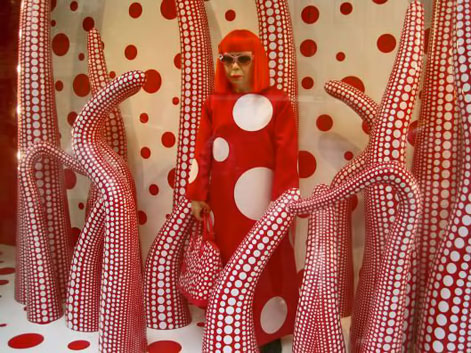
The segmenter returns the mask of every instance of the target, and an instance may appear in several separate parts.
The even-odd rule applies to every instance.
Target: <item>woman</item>
[[[204,105],[197,137],[195,153],[187,189],[187,196],[192,202],[192,212],[197,219],[201,220],[203,212],[212,212],[216,241],[220,249],[224,265],[254,224],[263,214],[270,203],[288,189],[298,186],[297,163],[297,136],[295,119],[290,102],[285,93],[269,85],[268,61],[262,44],[256,35],[246,30],[234,30],[220,42],[215,81],[215,93],[208,98]],[[257,341],[263,352],[281,352],[281,344],[279,338],[292,332],[297,302],[298,291],[293,249],[286,235],[273,255],[261,277],[256,290],[254,306],[254,318]]]

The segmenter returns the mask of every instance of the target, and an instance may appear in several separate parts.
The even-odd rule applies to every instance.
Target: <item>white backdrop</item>
[[[54,69],[57,103],[62,145],[70,153],[70,123],[89,98],[87,83],[86,31],[94,23],[103,38],[108,69],[118,75],[131,69],[154,70],[160,74],[161,84],[154,80],[156,92],[150,93],[143,90],[121,105],[128,141],[129,163],[136,182],[140,215],[140,234],[144,257],[172,205],[172,189],[169,182],[175,164],[179,117],[180,71],[174,60],[180,49],[177,21],[171,0],[110,1],[58,0],[52,14],[52,28]],[[366,93],[379,103],[387,81],[399,40],[402,23],[409,0],[290,0],[289,4],[293,23],[298,63],[300,124],[299,147],[303,157],[300,167],[307,177],[301,179],[301,193],[306,197],[317,183],[329,183],[337,171],[366,146],[368,135],[362,130],[361,121],[346,105],[325,94],[322,86],[327,80],[354,77],[353,81],[362,83]],[[210,0],[205,3],[209,21],[213,51],[222,37],[232,29],[245,28],[258,33],[255,0]],[[84,225],[84,209],[89,183],[83,178],[68,172],[67,182],[72,225],[76,232]],[[363,206],[361,197],[354,214],[354,240],[356,267],[359,263],[363,238]],[[299,269],[303,267],[307,219],[298,219],[295,249]],[[428,29],[431,15],[431,0],[425,1]]]

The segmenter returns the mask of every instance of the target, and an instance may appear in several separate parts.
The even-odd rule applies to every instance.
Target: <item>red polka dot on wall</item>
[[[149,193],[154,196],[155,196],[159,193],[159,189],[157,185],[155,184],[151,184],[149,187]]]
[[[416,139],[417,133],[418,121],[416,120],[412,122],[411,122],[408,129],[407,139],[409,143],[413,146],[415,146]]]
[[[167,179],[169,185],[172,189],[174,188],[175,180],[175,168],[174,168],[170,170],[168,174]]]
[[[144,148],[141,148],[140,153],[142,157],[142,158],[147,159],[150,157],[151,153],[151,152],[150,148],[146,147],[142,147]]]
[[[147,123],[149,119],[149,117],[147,113],[141,113],[139,118],[141,123]]]
[[[116,75],[115,71],[110,71],[109,73],[109,77],[113,79],[114,77],[115,79]]]
[[[314,81],[312,77],[307,76],[302,79],[301,84],[304,89],[311,89],[314,85]]]
[[[55,27],[56,25],[56,21],[55,20],[51,20],[51,22],[50,22],[52,27]]]
[[[388,53],[394,50],[396,46],[396,40],[394,36],[390,34],[382,34],[377,40],[377,46],[380,51],[384,53]]]
[[[147,221],[147,216],[145,212],[140,210],[138,212],[138,219],[139,225],[144,225]]]
[[[225,19],[228,21],[233,21],[235,19],[236,15],[235,11],[231,9],[232,10],[227,10],[225,13]]]
[[[86,17],[83,21],[82,26],[83,24],[83,29],[88,32],[89,31],[94,27],[95,23],[94,24],[94,19],[91,17]]]
[[[176,141],[175,135],[171,132],[166,132],[162,135],[161,139],[162,145],[168,148],[169,148],[174,146]]]
[[[138,2],[133,2],[129,7],[129,13],[130,17],[135,18],[137,18],[141,16],[142,12],[142,5]]]
[[[136,58],[137,54],[137,50],[136,46],[135,46],[131,44],[131,45],[126,46],[124,53],[125,53],[125,57],[129,60],[132,60]]]
[[[78,239],[81,232],[81,229],[77,227],[73,227],[72,229],[71,227],[71,233],[74,244]]]
[[[70,169],[66,169],[68,168],[64,169],[64,178],[66,189],[72,189],[75,187],[77,180],[77,178],[75,172]]]
[[[322,115],[321,115],[317,118],[316,123],[317,128],[322,131],[328,131],[332,128],[333,124],[333,119],[328,115],[324,114]]]
[[[370,132],[370,128],[368,124],[364,121],[362,123],[362,128],[363,132],[367,134],[368,136]]]
[[[361,79],[355,76],[346,76],[348,77],[344,77],[341,81],[350,85],[358,89],[363,92],[365,92],[365,88],[364,84]]]
[[[160,89],[162,80],[161,81],[161,76],[159,72],[153,69],[152,69],[145,71],[146,81],[143,87],[143,89],[148,93],[154,93],[158,91]]]
[[[79,53],[78,58],[81,62],[82,61],[85,59],[85,55],[83,53]]]
[[[78,208],[81,210],[83,210],[85,206],[83,202],[79,202],[78,204]]]
[[[316,54],[317,50],[317,44],[311,39],[306,39],[308,40],[304,40],[301,44],[300,49],[302,55],[307,57],[311,57]]]
[[[344,159],[348,161],[352,160],[354,155],[353,154],[351,151],[346,151],[344,154]]]
[[[373,0],[374,3],[379,4],[383,4],[387,2],[389,0]]]
[[[72,126],[75,121],[75,120],[77,117],[77,113],[75,112],[70,112],[67,116],[67,120],[70,126]]]
[[[71,350],[82,350],[87,348],[90,346],[90,342],[89,342],[85,340],[77,340],[72,342],[71,341],[68,345],[68,348]]]
[[[338,52],[336,55],[336,60],[339,61],[344,61],[346,57],[345,53],[343,52]]]
[[[308,24],[312,24],[316,22],[319,18],[319,11],[317,7],[312,5],[308,6],[307,6],[302,10],[301,15],[301,17],[304,22]]]
[[[179,98],[178,97],[174,97],[172,98],[172,102],[174,105],[178,105],[179,103]]]
[[[69,39],[67,35],[63,33],[59,33],[54,36],[54,37],[52,41],[52,49],[55,55],[59,56],[63,56],[64,55],[68,52],[70,44]]]
[[[72,1],[70,4],[70,8],[72,11],[76,11],[78,7],[78,5],[77,1]]]
[[[54,10],[56,6],[57,0],[51,0],[51,11],[52,11]]]
[[[312,153],[305,151],[301,150],[298,155],[299,171],[299,177],[301,178],[305,178],[309,177],[314,174],[317,164],[316,165],[316,160]]]
[[[5,268],[0,268],[0,275],[7,275],[15,273],[15,268],[11,267],[3,267]]]
[[[73,89],[76,95],[80,97],[83,97],[88,95],[90,91],[90,84],[88,76],[84,74],[79,74],[74,78],[73,83]]]
[[[425,54],[428,54],[428,50],[430,34],[430,28],[426,28],[428,29],[425,29],[424,38],[424,44]]]
[[[340,11],[343,15],[347,15],[351,13],[353,11],[353,7],[351,3],[347,2],[345,2],[340,5]]]
[[[63,87],[63,82],[60,80],[59,80],[55,82],[55,89],[58,91],[62,91]]]
[[[179,53],[175,55],[174,60],[174,64],[177,69],[181,69],[181,53]]]
[[[172,20],[176,18],[176,9],[175,0],[162,0],[162,2],[160,8],[161,13],[163,17],[169,20]]]

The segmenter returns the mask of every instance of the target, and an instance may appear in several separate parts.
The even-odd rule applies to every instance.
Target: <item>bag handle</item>
[[[215,236],[213,222],[211,218],[209,213],[205,212],[203,214],[203,240],[205,241],[207,240],[215,242]]]

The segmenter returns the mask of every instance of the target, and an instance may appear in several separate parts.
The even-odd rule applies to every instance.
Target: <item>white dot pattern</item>
[[[273,116],[273,107],[269,99],[263,95],[255,94],[246,94],[237,99],[234,105],[232,115],[235,122],[240,129],[247,131],[257,131],[262,129],[269,124]]]
[[[145,324],[139,239],[138,235],[137,214],[133,185],[125,174],[115,166],[120,157],[110,161],[110,153],[115,155],[102,139],[101,127],[112,109],[122,101],[137,92],[145,82],[145,74],[136,70],[122,75],[109,83],[102,89],[87,103],[78,116],[73,127],[73,148],[78,160],[86,171],[88,176],[103,195],[105,207],[105,229],[99,310],[99,352],[144,352],[146,348]],[[122,167],[127,168],[123,162]]]
[[[178,289],[178,280],[181,268],[183,252],[184,246],[190,232],[192,223],[191,204],[186,198],[182,198],[180,202],[174,209],[170,216],[164,224],[153,242],[146,259],[144,289],[146,310],[147,326],[151,328],[160,329],[174,329],[186,326],[192,321],[186,299],[184,297]]]
[[[364,340],[361,352],[402,352],[403,338],[403,328],[408,318],[406,313],[409,299],[408,284],[414,246],[414,240],[420,209],[420,194],[417,183],[411,174],[399,162],[387,162],[368,167],[339,185],[333,186],[321,193],[317,192],[305,200],[291,203],[288,208],[295,213],[311,213],[349,197],[375,184],[387,184],[396,192],[400,205],[396,219],[385,244],[377,273],[378,277],[376,287],[371,293],[370,319],[366,324]],[[332,338],[333,342],[325,341],[323,346],[342,349],[341,336],[338,332],[339,312],[333,308],[338,306],[336,281],[330,282],[322,279],[318,282],[309,280],[311,271],[318,276],[332,270],[335,278],[337,264],[333,264],[328,261],[316,261],[313,257],[306,260],[308,278],[303,279],[300,303],[305,303],[304,294],[320,304],[310,307],[305,304],[299,307],[297,318],[304,314],[301,310],[307,310],[308,315],[320,315],[316,325],[325,320],[324,328],[296,325],[296,340],[314,341],[320,338],[312,334],[318,330],[331,332],[320,336],[327,340]],[[331,246],[326,255],[335,262],[335,246]],[[326,297],[322,297],[324,285],[326,288]],[[314,250],[310,248],[306,254],[311,255]],[[302,347],[294,343],[299,348],[298,352],[304,351]],[[315,222],[323,222],[317,217]],[[316,263],[324,268],[315,267]],[[318,295],[326,300],[317,299]],[[318,226],[329,226],[322,223]],[[328,244],[329,238],[324,241]],[[358,324],[352,321],[352,325]],[[331,233],[335,236],[336,232]]]
[[[291,202],[299,199],[299,190],[291,189],[282,194],[266,212],[260,220],[255,224],[236,250],[231,258],[224,268],[218,282],[211,295],[206,314],[206,321],[203,339],[203,352],[224,352],[241,353],[258,351],[255,335],[253,317],[253,303],[255,290],[258,280],[270,257],[279,244],[294,220],[294,215],[287,211],[287,205]]]
[[[223,138],[222,137],[218,137],[214,140],[213,145],[213,157],[216,161],[221,162],[222,162],[228,158],[230,151],[228,142]]]
[[[50,37],[50,1],[38,0],[24,0],[20,12],[20,33],[19,46],[18,103],[18,152],[23,156],[27,148],[39,141],[46,141],[56,146],[60,145],[53,83],[51,42]],[[58,278],[59,289],[61,298],[65,298],[67,279],[73,248],[69,218],[65,188],[63,170],[56,160],[43,157],[35,166],[35,175],[38,185],[44,211],[49,215],[46,219],[46,227],[50,245],[51,256],[54,268],[54,272]],[[19,191],[18,228],[17,242],[18,246],[17,267],[15,285],[15,297],[17,301],[26,304],[25,270],[27,255],[25,251],[24,232],[27,228],[24,215],[28,210],[21,198],[21,190]],[[23,188],[19,183],[18,188]]]
[[[185,195],[190,166],[187,161],[193,160],[196,141],[196,135],[201,114],[201,110],[204,102],[213,89],[214,79],[214,72],[209,28],[203,0],[191,1],[175,0],[180,36],[181,58],[181,88],[180,111],[180,125],[178,138],[177,159],[175,173],[175,184],[173,201],[175,206],[181,197]]]
[[[26,271],[27,316],[29,321],[42,324],[49,323],[61,317],[63,313],[61,296],[57,273],[52,260],[48,235],[46,216],[40,200],[40,192],[35,180],[35,165],[41,157],[46,156],[52,160],[57,160],[78,172],[84,173],[81,167],[73,158],[62,151],[57,147],[47,142],[39,141],[25,151],[18,168],[21,194],[27,211],[24,216],[25,224],[24,243],[28,260],[24,264]]]
[[[462,167],[456,201],[444,236],[437,249],[426,290],[422,316],[420,320],[418,349],[426,351],[441,352],[466,352],[471,349],[470,314],[471,285],[470,266],[470,248],[471,232],[469,215],[471,211],[471,202],[469,186],[469,181],[471,170],[471,131],[470,127],[471,97],[471,82],[470,78],[471,70],[471,5],[469,1],[457,0],[453,7],[453,64],[458,106],[461,126],[463,133],[461,144],[463,150]]]
[[[281,0],[274,0],[266,1],[256,0],[260,39],[264,45],[269,61],[270,84],[283,91],[287,94],[291,102],[298,127],[298,86],[297,75],[296,50],[294,41],[293,28],[287,1]]]
[[[422,102],[417,131],[416,144],[412,170],[418,181],[423,195],[424,210],[418,230],[418,249],[419,261],[417,289],[417,299],[419,306],[423,299],[427,282],[436,251],[447,226],[452,210],[457,190],[457,179],[459,175],[459,127],[458,114],[455,99],[452,46],[453,16],[454,1],[449,0],[435,2],[434,14],[430,37],[430,41],[422,97]]]

